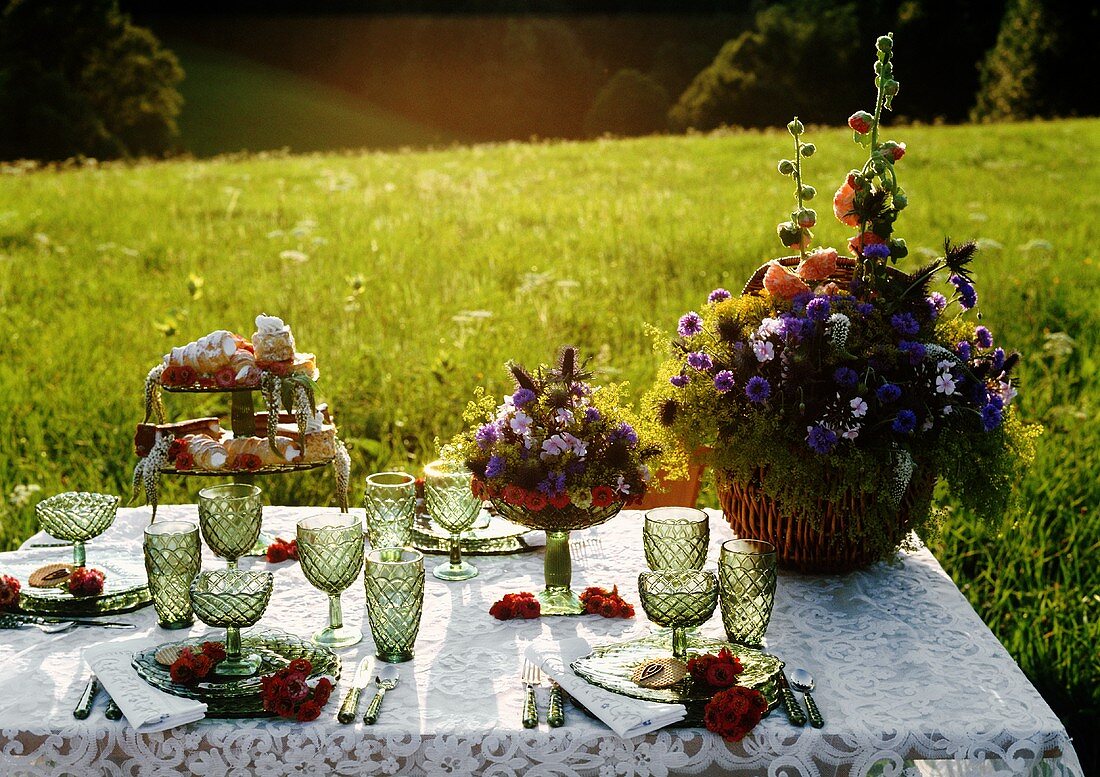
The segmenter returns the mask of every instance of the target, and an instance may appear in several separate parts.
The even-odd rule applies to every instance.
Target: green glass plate
[[[259,653],[262,664],[257,675],[247,678],[215,679],[189,687],[174,683],[171,679],[168,668],[158,663],[154,655],[166,645],[158,645],[135,654],[132,663],[139,676],[155,688],[180,697],[198,700],[208,704],[207,718],[271,717],[274,713],[264,711],[261,698],[261,677],[283,669],[294,659],[307,658],[314,667],[308,679],[312,682],[326,675],[336,682],[340,676],[341,664],[339,657],[331,650],[307,640],[278,630],[267,630],[242,635],[242,651]],[[203,640],[193,638],[170,645],[200,649]]]
[[[597,646],[589,655],[574,662],[571,667],[576,675],[599,687],[619,694],[649,701],[684,704],[689,714],[683,725],[698,725],[702,720],[703,708],[713,695],[713,688],[693,682],[690,676],[671,688],[663,689],[646,688],[636,684],[631,678],[638,667],[654,659],[671,657],[671,630],[663,629],[652,634],[615,644]],[[758,689],[764,696],[770,711],[779,703],[779,681],[784,663],[775,656],[761,651],[692,633],[688,633],[688,654],[716,653],[726,647],[739,658],[745,670],[738,678],[738,685]]]
[[[528,552],[536,550],[541,546],[531,546],[525,542],[524,537],[530,530],[506,520],[500,516],[490,515],[487,527],[477,528],[463,534],[461,543],[463,555],[504,555]],[[424,552],[434,554],[449,554],[449,535],[431,521],[426,514],[418,513],[413,523],[412,542],[415,548]],[[484,510],[481,517],[488,515]]]
[[[87,545],[88,566],[105,572],[104,591],[96,596],[75,596],[63,588],[37,588],[29,586],[26,581],[34,571],[46,564],[59,562],[72,564],[72,545],[28,548],[15,554],[7,554],[2,564],[3,573],[16,577],[23,585],[20,595],[19,610],[29,614],[52,616],[91,616],[117,614],[134,610],[152,603],[141,553],[135,558],[117,548],[111,549],[97,548],[94,542]]]

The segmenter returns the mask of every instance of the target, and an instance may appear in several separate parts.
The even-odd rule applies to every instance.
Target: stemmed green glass
[[[341,593],[357,579],[363,567],[364,539],[361,518],[347,513],[320,513],[297,521],[297,543],[301,568],[308,582],[329,595],[329,624],[311,637],[316,644],[332,648],[343,648],[359,643],[363,637],[361,631],[343,624]]]
[[[50,497],[36,504],[36,515],[42,529],[52,536],[62,540],[73,542],[74,567],[84,567],[86,562],[85,542],[101,534],[109,528],[115,519],[119,500],[117,496],[86,492],[66,492]]]
[[[144,557],[149,586],[160,627],[166,629],[177,629],[189,627],[194,621],[193,610],[190,595],[190,585],[201,569],[201,554],[198,525],[189,521],[161,521],[148,525],[144,531]]]
[[[650,620],[660,625],[672,628],[672,656],[682,660],[687,659],[687,628],[700,626],[712,616],[718,601],[718,582],[713,572],[698,570],[654,571],[640,573],[638,582],[641,604]]]
[[[464,468],[454,466],[442,460],[436,460],[425,467],[425,495],[428,511],[432,520],[450,534],[450,547],[449,560],[433,569],[433,576],[446,581],[460,581],[475,577],[478,573],[477,568],[461,558],[461,535],[472,527],[482,507],[482,502],[472,494],[470,486],[472,473]]]
[[[765,541],[750,539],[733,539],[722,544],[719,560],[719,578],[722,620],[729,641],[752,647],[761,647],[771,617],[777,584],[777,552],[775,546]]]
[[[231,483],[200,489],[198,500],[199,523],[203,539],[215,555],[226,560],[228,569],[236,569],[238,559],[250,551],[255,544],[260,532],[262,517],[261,489],[253,484]]]
[[[253,625],[260,620],[269,602],[273,585],[273,574],[265,571],[242,571],[235,568],[201,573],[193,581],[190,589],[192,604],[196,615],[207,625],[226,628],[225,658],[214,667],[214,674],[222,676],[242,677],[254,676],[261,664],[261,657],[253,652],[242,656],[240,629]]]
[[[693,508],[672,506],[655,508],[646,513],[643,531],[643,544],[647,563],[651,570],[701,570],[706,562],[709,539],[709,517],[704,511]]]
[[[425,574],[422,553],[410,548],[378,548],[367,552],[365,559],[364,582],[368,617],[378,657],[392,664],[412,660],[415,640],[419,630],[423,606]]]
[[[416,499],[415,477],[402,472],[380,472],[366,477],[364,499],[367,535],[372,548],[393,547],[403,547],[411,544],[412,526],[415,515]]]

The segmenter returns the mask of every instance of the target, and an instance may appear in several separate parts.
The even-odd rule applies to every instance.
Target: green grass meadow
[[[759,264],[782,253],[773,229],[791,208],[788,180],[775,173],[775,161],[790,152],[786,132],[459,148],[439,151],[221,159],[0,175],[0,549],[13,548],[34,529],[33,502],[58,490],[91,489],[128,493],[144,375],[168,348],[224,326],[250,336],[256,313],[280,314],[292,325],[300,348],[318,354],[321,397],[331,402],[352,452],[356,480],[385,465],[414,467],[434,456],[434,440],[457,431],[465,402],[479,383],[504,392],[506,359],[535,364],[569,341],[593,355],[601,379],[628,380],[639,397],[659,365],[644,324],[671,330],[679,314],[699,306],[716,285],[736,290]],[[912,203],[897,226],[911,247],[910,268],[945,237],[982,241],[976,273],[984,320],[1000,343],[1022,351],[1020,412],[1045,426],[1036,463],[1019,485],[1019,505],[998,524],[984,527],[943,499],[948,515],[933,549],[975,607],[1075,733],[1083,760],[1095,763],[1094,723],[1100,715],[1100,378],[1100,268],[1097,261],[1100,121],[1078,120],[1038,124],[908,128],[889,133],[909,145],[898,171]],[[843,130],[810,130],[820,152],[807,163],[807,180],[819,188],[820,243],[841,246],[849,233],[831,218],[830,194],[863,154]],[[306,473],[264,483],[272,503],[331,503],[332,474]],[[221,398],[167,395],[169,412],[179,418],[226,411]],[[195,480],[166,481],[165,501],[194,501]]]

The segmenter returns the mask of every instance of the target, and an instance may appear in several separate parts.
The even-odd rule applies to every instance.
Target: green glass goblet
[[[415,479],[412,475],[401,472],[382,472],[367,476],[364,497],[367,535],[372,548],[391,547],[402,547],[410,545],[416,504],[416,490]]]
[[[331,648],[343,648],[359,643],[363,637],[360,630],[343,624],[341,593],[357,579],[363,566],[364,540],[361,518],[347,513],[319,513],[297,521],[297,544],[302,572],[312,585],[329,595],[329,625],[311,636],[315,643]]]
[[[672,627],[672,651],[675,658],[687,660],[687,628],[700,626],[710,618],[716,608],[718,600],[718,582],[713,572],[700,570],[678,570],[674,571],[653,571],[641,573],[638,582],[641,604],[648,617],[660,626]]]
[[[240,483],[228,483],[201,489],[198,496],[199,523],[203,539],[215,555],[226,560],[228,569],[236,569],[238,559],[252,549],[259,535],[262,521],[261,489],[257,486]]]
[[[378,657],[385,662],[398,663],[412,659],[415,640],[419,630],[422,613],[425,577],[423,555],[412,548],[378,548],[366,553],[364,579],[368,618]]]
[[[704,511],[693,508],[672,506],[655,508],[646,513],[643,531],[643,544],[647,563],[651,570],[701,570],[706,562],[709,539],[709,517]]]
[[[719,560],[719,578],[722,621],[729,641],[752,647],[761,647],[771,617],[777,584],[777,552],[775,546],[765,541],[750,539],[735,539],[722,543]]]
[[[261,664],[261,657],[254,653],[242,654],[240,628],[251,626],[260,620],[269,602],[273,585],[273,574],[265,571],[242,571],[235,568],[200,573],[191,584],[190,593],[195,614],[207,625],[226,628],[226,658],[215,666],[214,674],[219,676],[246,677],[255,675]]]
[[[482,502],[472,494],[470,486],[472,473],[464,468],[454,466],[438,459],[425,467],[425,495],[428,511],[432,520],[450,534],[450,547],[449,560],[433,569],[433,576],[446,581],[460,581],[475,577],[478,573],[477,568],[461,558],[461,535],[472,527],[482,507]]]
[[[201,560],[199,530],[195,523],[188,521],[162,521],[148,525],[144,531],[144,557],[149,586],[160,627],[166,629],[186,628],[194,624],[194,618],[189,586],[201,570]]]
[[[66,492],[50,497],[36,504],[36,515],[42,529],[52,536],[62,540],[73,542],[74,567],[84,567],[86,562],[85,542],[101,534],[109,528],[116,517],[119,500],[117,496],[86,492]]]

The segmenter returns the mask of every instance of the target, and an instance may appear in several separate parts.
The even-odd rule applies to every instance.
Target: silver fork
[[[525,660],[522,671],[521,678],[525,690],[522,725],[526,728],[534,728],[538,726],[539,719],[535,687],[542,684],[542,673],[539,667],[529,661]]]

